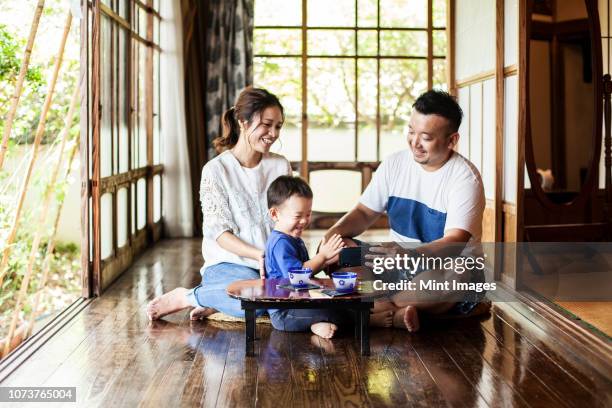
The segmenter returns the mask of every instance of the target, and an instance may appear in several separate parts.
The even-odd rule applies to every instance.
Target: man
[[[463,114],[457,102],[445,91],[432,90],[423,94],[415,101],[408,128],[408,148],[392,155],[382,162],[356,206],[344,216],[326,233],[326,237],[336,234],[346,237],[354,237],[364,232],[386,211],[389,221],[391,241],[424,243],[412,255],[442,255],[450,249],[480,242],[482,225],[482,218],[485,204],[483,184],[479,172],[473,164],[454,150],[459,140],[459,128]],[[375,310],[394,310],[394,326],[406,327],[411,332],[419,329],[418,310],[430,313],[445,313],[457,306],[456,298],[441,298],[435,302],[419,303],[413,294],[403,292],[391,298],[388,304],[379,304]],[[392,255],[403,250],[396,246],[392,249],[380,247],[370,248],[371,254],[365,257],[371,259],[381,254]],[[439,271],[428,271],[418,279],[460,279],[460,276],[450,276]],[[463,309],[473,310],[474,302]]]

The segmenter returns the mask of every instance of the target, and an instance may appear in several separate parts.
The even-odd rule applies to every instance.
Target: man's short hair
[[[429,90],[419,96],[412,107],[422,114],[427,115],[434,114],[439,115],[445,118],[449,121],[449,129],[451,133],[457,132],[460,126],[463,116],[463,112],[461,108],[454,98],[447,92],[440,90]]]
[[[312,191],[307,182],[299,177],[287,176],[281,176],[272,182],[267,191],[267,196],[268,208],[277,207],[281,205],[293,195],[297,195],[300,197],[312,199],[313,195]]]

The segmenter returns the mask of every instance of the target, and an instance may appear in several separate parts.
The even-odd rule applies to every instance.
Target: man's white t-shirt
[[[482,231],[482,218],[485,205],[484,190],[480,174],[474,165],[457,152],[453,152],[451,158],[438,170],[431,172],[425,170],[419,163],[415,162],[412,153],[408,148],[390,156],[381,163],[361,198],[360,203],[377,212],[381,213],[386,211],[389,219],[391,240],[399,242],[430,242],[443,237],[445,231],[452,229],[461,229],[471,233],[471,243],[480,242]]]

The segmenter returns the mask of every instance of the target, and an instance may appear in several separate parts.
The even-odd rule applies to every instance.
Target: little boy
[[[272,183],[267,192],[269,214],[275,223],[275,227],[267,242],[265,252],[265,261],[266,277],[275,279],[288,277],[288,270],[295,267],[300,268],[311,268],[314,274],[319,271],[338,254],[344,246],[342,239],[339,235],[334,235],[327,241],[323,241],[316,256],[310,259],[305,245],[301,237],[302,233],[309,226],[312,209],[312,191],[306,182],[299,177],[281,176]],[[269,310],[271,321],[274,328],[278,330],[289,331],[305,331],[309,329],[317,335],[323,338],[332,338],[339,325],[350,323],[350,317],[343,312],[325,309],[288,309],[283,310]]]

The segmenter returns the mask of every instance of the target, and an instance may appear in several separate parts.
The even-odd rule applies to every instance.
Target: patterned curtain
[[[222,133],[221,119],[223,112],[234,104],[235,100],[243,88],[253,83],[253,26],[254,0],[211,0],[209,4],[208,25],[206,37],[207,44],[206,67],[207,80],[206,93],[206,107],[208,160],[216,155],[211,141]]]

